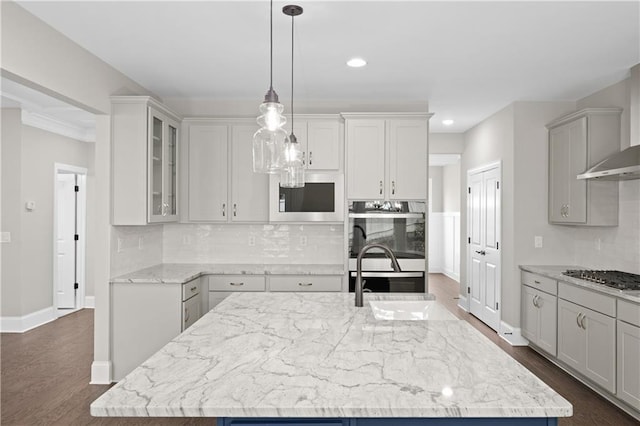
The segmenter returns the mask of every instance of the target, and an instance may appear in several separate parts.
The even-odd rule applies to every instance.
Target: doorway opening
[[[85,307],[85,295],[86,261],[85,257],[86,243],[86,185],[87,169],[70,165],[56,163],[54,167],[53,256],[53,283],[54,305],[58,317],[74,312]]]

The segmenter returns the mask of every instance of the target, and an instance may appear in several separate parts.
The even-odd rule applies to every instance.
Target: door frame
[[[79,237],[77,244],[76,270],[78,286],[78,291],[76,299],[77,303],[75,309],[70,310],[70,312],[85,308],[86,260],[86,181],[88,170],[87,168],[59,163],[54,163],[53,180],[53,243],[52,247],[53,271],[52,283],[53,307],[57,317],[62,316],[58,311],[58,302],[56,297],[58,272],[57,261],[58,217],[57,208],[58,198],[57,177],[59,173],[75,174],[78,178],[77,183],[79,190],[77,198],[77,208],[76,212],[77,222],[76,226]]]
[[[502,182],[502,159],[497,161],[467,170],[464,190],[467,202],[466,205],[466,234],[465,238],[466,254],[466,282],[468,289],[471,285],[470,279],[471,275],[471,247],[468,242],[471,217],[470,213],[471,205],[471,199],[468,192],[470,176],[498,168],[499,182]],[[497,233],[498,242],[502,242],[501,234],[502,228],[502,188],[500,188],[500,199],[499,208],[496,213],[498,226]],[[499,274],[499,281],[497,299],[502,303],[501,293],[502,287],[502,249],[498,250]],[[466,311],[470,313],[470,306],[471,302],[469,293],[466,293],[464,301],[462,306]],[[499,306],[500,316],[501,318],[502,306]],[[495,332],[499,332],[499,328]]]

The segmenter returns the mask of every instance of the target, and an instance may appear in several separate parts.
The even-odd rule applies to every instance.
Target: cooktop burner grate
[[[605,285],[620,290],[640,290],[640,275],[613,270],[568,270],[562,273],[567,276]]]

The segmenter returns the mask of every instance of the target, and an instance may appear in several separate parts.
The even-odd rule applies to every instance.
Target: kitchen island
[[[247,424],[287,424],[288,419],[296,419],[297,424],[321,420],[328,425],[510,424],[556,425],[556,418],[572,415],[572,405],[466,322],[455,319],[432,321],[376,321],[365,299],[365,308],[355,308],[353,293],[247,293],[233,294],[91,404],[91,415],[98,416],[217,417],[220,425]]]

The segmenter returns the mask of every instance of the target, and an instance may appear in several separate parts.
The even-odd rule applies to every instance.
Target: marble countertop
[[[344,264],[199,264],[160,264],[112,278],[111,283],[184,283],[200,276],[212,274],[219,275],[249,275],[253,274],[258,275],[344,275]]]
[[[572,265],[520,265],[520,269],[556,280],[565,282],[591,290],[604,294],[631,301],[636,303],[640,303],[640,291],[622,291],[603,285],[584,280],[563,275],[562,272],[571,269],[575,270],[586,269],[590,269],[584,267]]]
[[[90,405],[93,416],[245,417],[564,417],[572,415],[571,404],[466,322],[457,319],[440,321],[376,321],[366,301],[378,297],[374,294],[365,294],[365,308],[355,308],[353,293],[236,293],[226,299]]]

